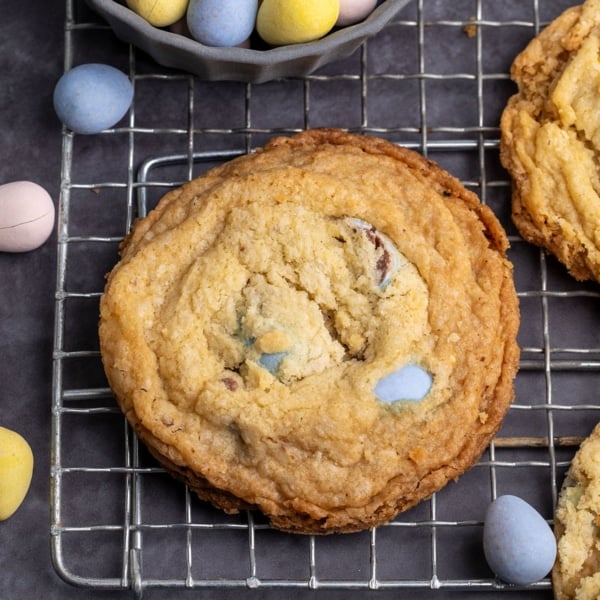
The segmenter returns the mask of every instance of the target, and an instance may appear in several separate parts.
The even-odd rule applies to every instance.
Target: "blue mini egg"
[[[230,47],[239,45],[246,41],[254,30],[258,6],[258,0],[190,0],[187,12],[187,24],[193,38],[199,42],[208,46],[223,47]]]
[[[430,389],[432,384],[432,377],[427,371],[417,365],[409,364],[387,375],[379,380],[374,389],[374,393],[379,400],[387,403],[391,403],[399,401],[420,401],[426,396]]]
[[[557,549],[555,537],[549,525],[535,509],[521,498],[511,495],[504,495],[498,497],[488,508],[485,518],[483,536],[484,553],[489,566],[498,577],[507,583],[523,585],[530,584],[540,580],[548,574],[554,564]]]
[[[70,129],[76,133],[85,134],[95,134],[113,126],[121,120],[130,107],[133,99],[133,87],[127,76],[121,71],[109,65],[90,63],[77,66],[65,73],[56,84],[53,98],[55,111],[60,120]]]
[[[287,352],[276,352],[274,353],[264,353],[260,355],[259,362],[260,364],[271,373],[274,375],[278,372],[282,361],[287,354]]]

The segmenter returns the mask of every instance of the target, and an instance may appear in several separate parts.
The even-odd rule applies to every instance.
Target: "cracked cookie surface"
[[[600,60],[600,0],[588,0],[581,5],[568,9],[543,30],[516,58],[511,69],[511,76],[518,86],[518,92],[510,98],[501,118],[501,161],[513,178],[513,219],[522,236],[527,240],[544,248],[556,256],[577,280],[600,280],[600,177],[598,171],[600,144]]]
[[[561,490],[555,516],[555,532],[558,544],[558,555],[552,574],[554,595],[557,600],[597,600],[600,596],[600,423],[583,442],[572,462]]]
[[[121,259],[110,274],[101,303],[100,335],[102,359],[111,388],[130,423],[158,460],[205,499],[229,512],[258,507],[279,530],[307,533],[351,532],[384,523],[459,476],[476,461],[499,427],[512,399],[519,353],[516,341],[519,316],[505,234],[492,212],[436,163],[384,140],[332,130],[310,130],[289,138],[276,138],[256,152],[234,160],[167,194],[149,215],[137,223],[122,245]],[[385,393],[374,394],[380,381],[387,382]]]

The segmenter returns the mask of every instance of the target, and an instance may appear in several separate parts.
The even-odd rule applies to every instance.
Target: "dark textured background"
[[[31,489],[23,505],[13,517],[0,524],[0,600],[68,600],[74,598],[104,598],[108,600],[131,597],[130,593],[81,590],[65,583],[55,574],[50,557],[49,473],[52,342],[53,337],[56,239],[54,234],[46,245],[31,253],[16,255],[0,253],[0,425],[19,431],[31,443],[35,457],[35,470]],[[52,93],[55,82],[63,71],[64,6],[62,1],[32,0],[28,2],[3,2],[0,24],[0,183],[23,179],[33,180],[47,189],[55,200],[59,196],[61,157],[61,130],[52,108]],[[157,600],[167,598],[369,598],[385,600],[393,598],[442,599],[463,597],[489,600],[534,598],[541,600],[551,598],[550,592],[500,593],[433,591],[384,591],[378,592],[318,591],[261,590],[257,591],[212,591],[172,592],[151,589],[143,597]],[[126,62],[126,46],[115,44],[106,48],[106,56],[117,65]],[[263,117],[265,121],[277,107],[264,98]],[[220,91],[226,96],[233,87],[225,84]],[[100,492],[95,501],[101,503],[106,500]],[[166,95],[160,102],[170,102]],[[343,119],[333,125],[344,125]]]

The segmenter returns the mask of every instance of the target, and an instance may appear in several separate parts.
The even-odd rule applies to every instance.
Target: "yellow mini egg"
[[[32,477],[34,460],[32,450],[28,443],[19,433],[0,426],[0,521],[6,520],[15,513],[23,501],[29,489]]]
[[[263,0],[258,11],[256,27],[258,33],[265,42],[272,45],[284,45],[314,41],[326,35],[334,26],[338,17],[340,6],[339,0]]]
[[[173,24],[179,20],[185,15],[188,4],[188,0],[126,0],[127,6],[147,21],[152,25],[158,27],[166,27]]]

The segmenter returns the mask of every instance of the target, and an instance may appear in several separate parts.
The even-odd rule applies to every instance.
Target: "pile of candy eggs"
[[[335,28],[350,26],[364,20],[378,4],[378,0],[126,0],[126,5],[154,27],[169,28],[178,33],[183,33],[206,46],[223,47],[247,46],[251,37],[255,36],[268,46],[278,46],[309,42],[320,39]]]

